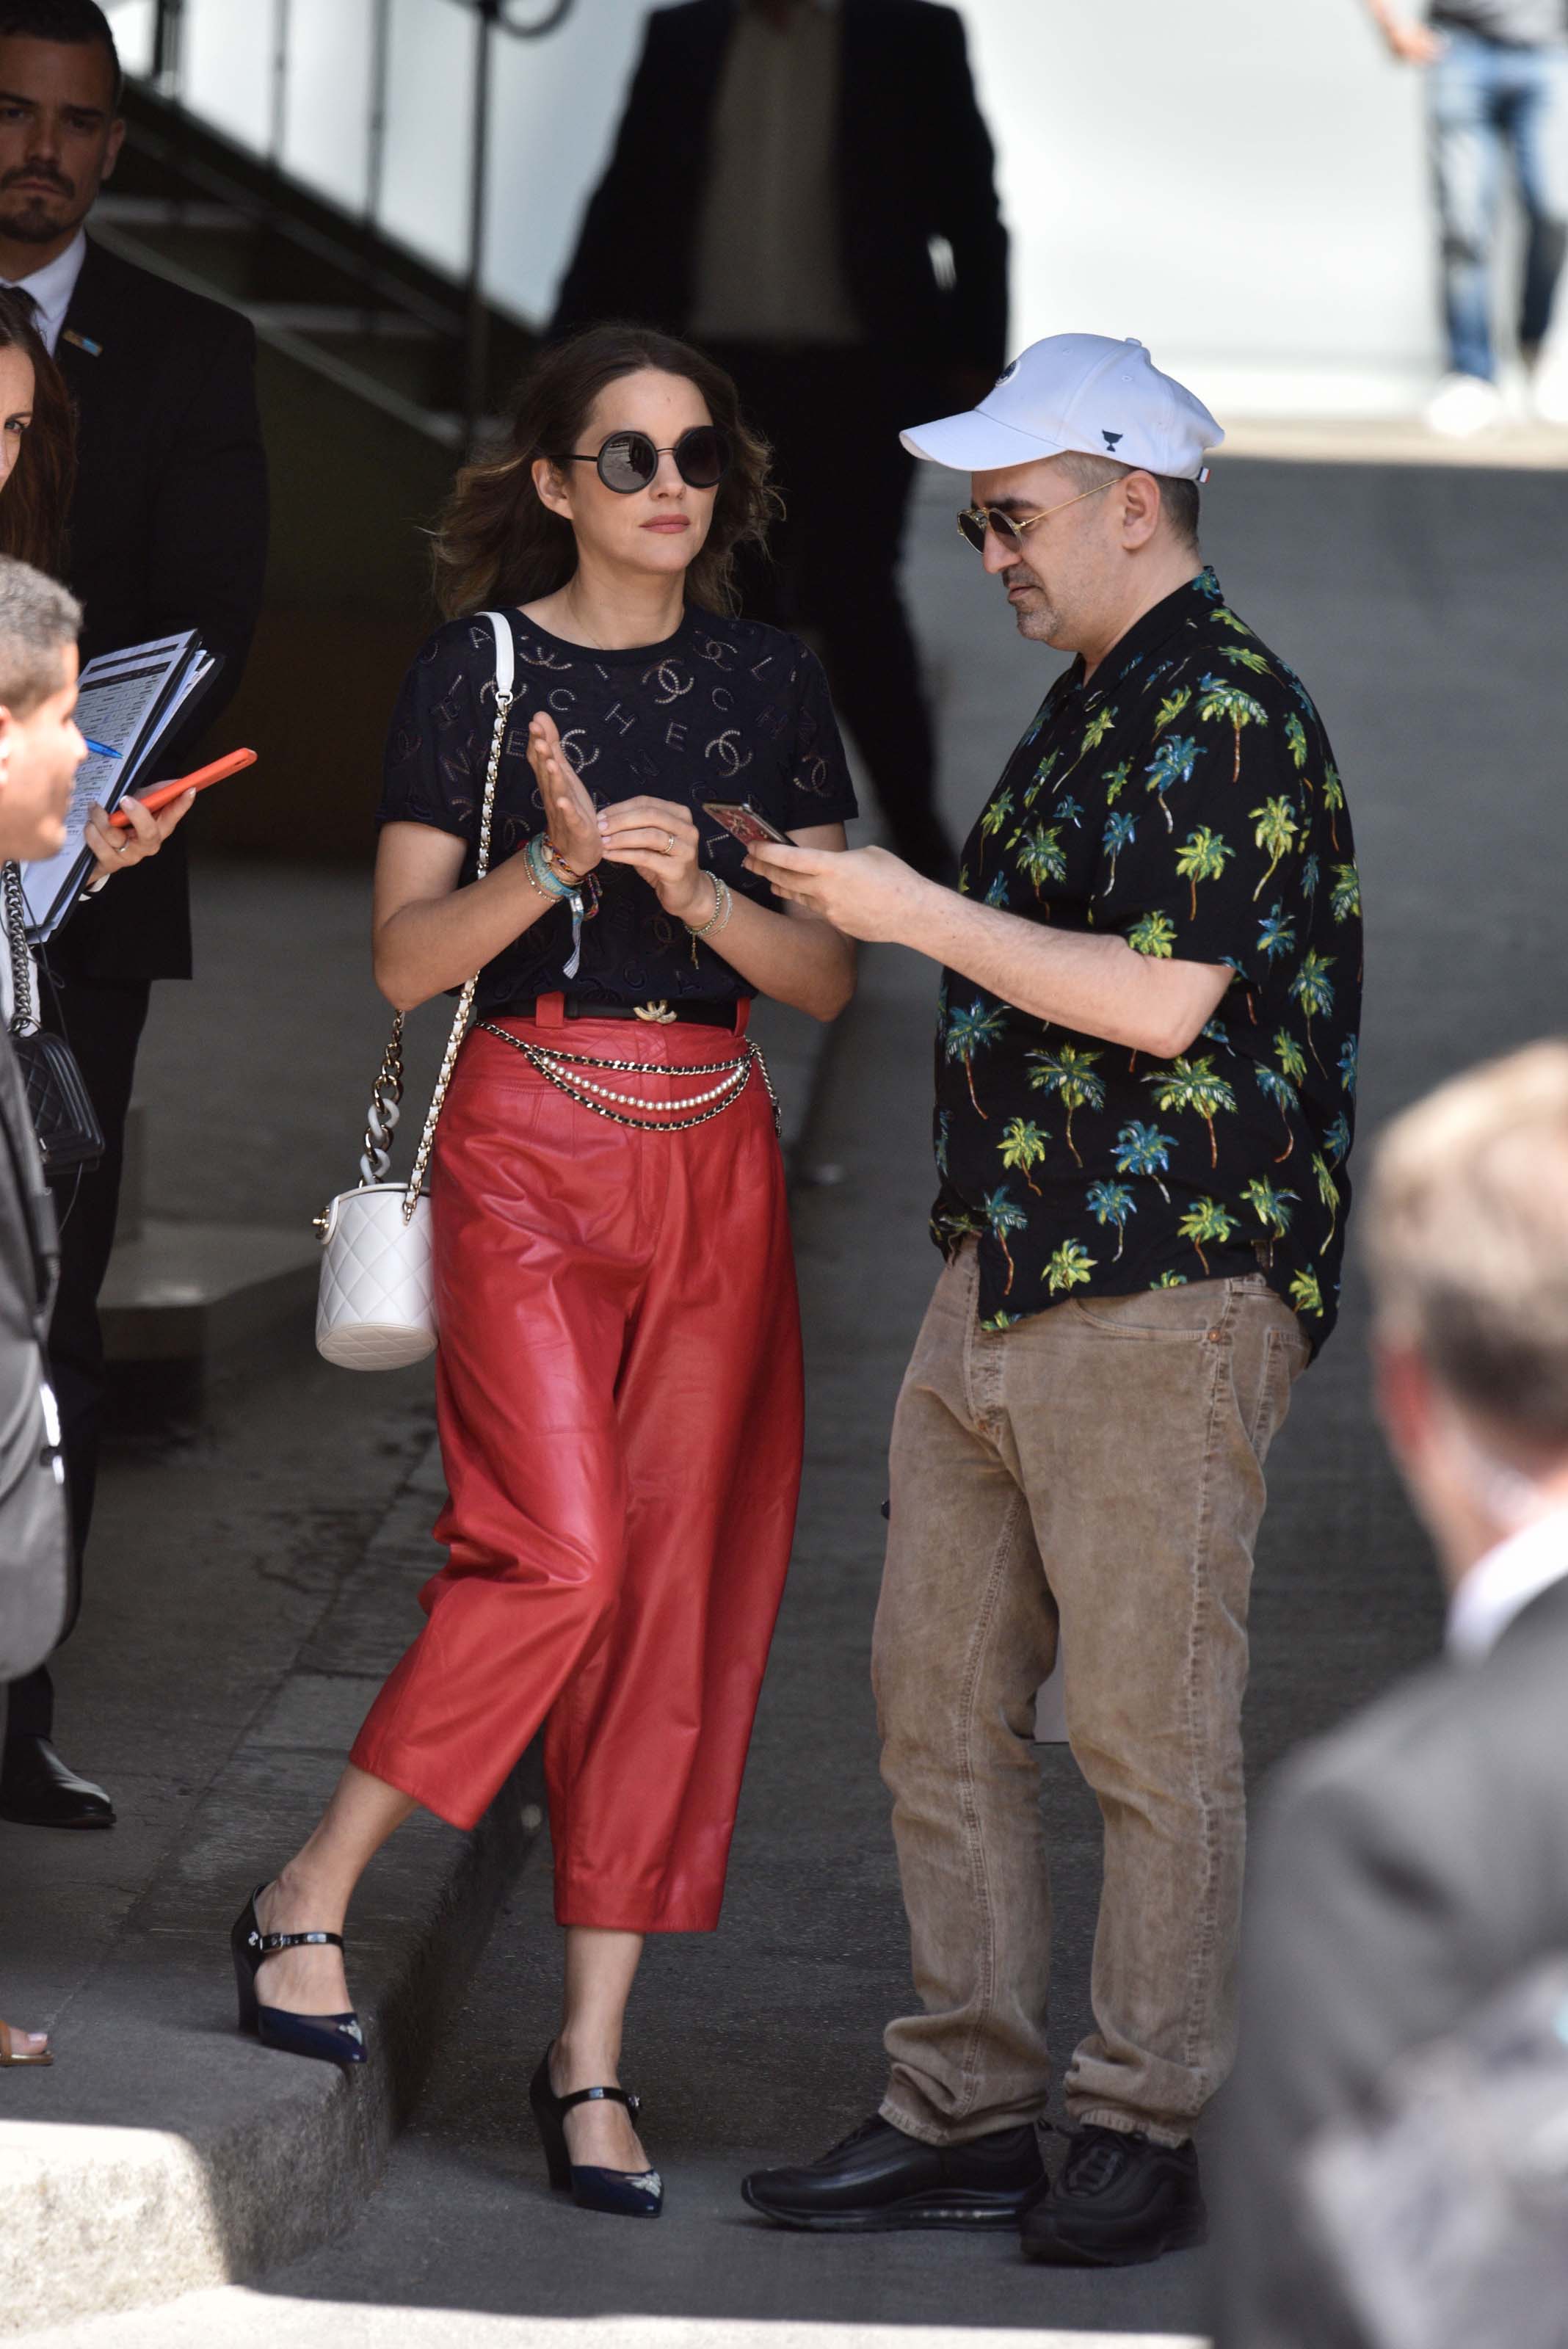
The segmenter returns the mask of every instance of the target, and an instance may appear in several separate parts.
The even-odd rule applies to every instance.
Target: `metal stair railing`
[[[543,38],[561,27],[574,9],[576,0],[459,0],[473,19],[472,101],[469,156],[468,248],[464,284],[464,441],[471,449],[487,415],[491,320],[483,283],[488,221],[488,174],[494,42],[498,34],[523,40]],[[371,238],[381,233],[393,0],[373,0],[370,78],[366,96],[367,191],[362,226]],[[272,70],[268,169],[280,183],[286,180],[284,154],[288,117],[291,19],[296,0],[272,0]],[[177,111],[182,110],[182,31],[190,0],[157,0],[151,82],[155,94]]]

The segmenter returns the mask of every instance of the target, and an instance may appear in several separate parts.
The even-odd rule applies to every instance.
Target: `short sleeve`
[[[784,829],[793,832],[851,820],[859,812],[823,665],[807,647],[798,647],[797,693]]]
[[[489,735],[482,720],[471,635],[465,623],[442,628],[425,644],[404,679],[393,714],[384,756],[382,793],[377,812],[378,824],[412,821],[472,840],[484,781],[476,765]]]
[[[1155,739],[1148,753],[1135,762],[1133,785],[1108,818],[1093,902],[1096,928],[1120,934],[1138,951],[1156,957],[1231,967],[1241,977],[1255,977],[1262,916],[1268,911],[1271,880],[1281,898],[1294,892],[1304,822],[1297,778],[1289,757],[1286,713],[1220,680],[1226,705],[1197,689],[1192,708]]]

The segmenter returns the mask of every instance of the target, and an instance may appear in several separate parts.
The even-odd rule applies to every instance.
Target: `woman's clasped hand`
[[[651,885],[665,913],[689,925],[706,920],[714,908],[714,884],[700,864],[700,835],[690,809],[652,796],[638,796],[597,809],[570,762],[553,719],[540,711],[530,721],[528,753],[544,803],[551,849],[568,874],[584,875],[601,863],[628,866]]]

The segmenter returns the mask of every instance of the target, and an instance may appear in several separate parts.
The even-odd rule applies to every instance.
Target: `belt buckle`
[[[651,999],[647,1003],[633,1007],[635,1016],[639,1020],[657,1024],[674,1024],[677,1020],[677,1013],[669,1008],[667,999]]]

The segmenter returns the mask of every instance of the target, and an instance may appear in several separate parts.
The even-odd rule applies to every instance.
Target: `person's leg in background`
[[[906,389],[905,373],[864,352],[831,351],[803,363],[794,429],[800,458],[794,492],[800,537],[798,589],[802,619],[818,629],[836,705],[870,775],[893,850],[921,872],[947,881],[956,877],[956,852],[937,812],[935,742],[919,656],[902,595],[899,574],[903,533],[916,462],[899,444],[898,429],[929,409],[919,389]]]
[[[72,1509],[79,1601],[81,1568],[92,1516],[105,1394],[104,1361],[97,1303],[112,1248],[123,1172],[125,1138],[138,1048],[151,1000],[149,982],[117,985],[74,977],[47,1010],[47,1024],[69,1042],[105,1135],[105,1154],[95,1168],[62,1177],[56,1199],[62,1225],[60,1278],[49,1330],[50,1359],[61,1416]],[[112,1826],[114,1811],[104,1790],[69,1769],[53,1749],[54,1685],[47,1664],[12,1684],[0,1780],[0,1816],[16,1823],[75,1828]]]
[[[1527,233],[1519,331],[1521,353],[1532,371],[1535,408],[1545,421],[1568,424],[1568,354],[1548,355],[1545,350],[1568,246],[1568,46],[1552,46],[1519,51],[1511,69],[1508,123]]]
[[[1444,54],[1431,68],[1430,113],[1431,149],[1440,228],[1443,295],[1449,374],[1428,409],[1428,420],[1436,430],[1461,438],[1496,420],[1501,411],[1490,318],[1492,263],[1505,137],[1498,112],[1498,44],[1457,30],[1449,35]]]

